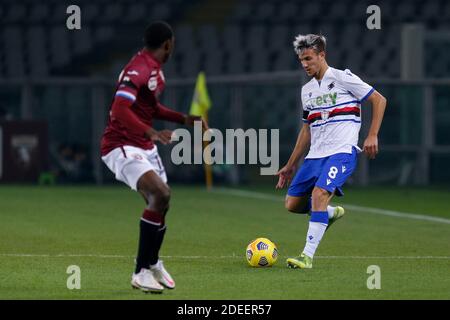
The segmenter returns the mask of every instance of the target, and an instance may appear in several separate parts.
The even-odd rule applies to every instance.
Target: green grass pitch
[[[172,186],[171,209],[167,218],[168,230],[161,254],[166,266],[177,282],[176,290],[167,290],[161,295],[150,295],[131,289],[129,281],[133,267],[138,235],[138,221],[143,208],[143,202],[140,196],[123,186],[107,187],[41,187],[1,186],[0,191],[0,299],[290,299],[450,299],[450,223],[429,221],[383,215],[348,209],[345,217],[331,227],[327,232],[316,254],[313,270],[292,270],[285,267],[285,257],[296,255],[303,248],[308,218],[303,215],[289,214],[275,197],[282,199],[284,193],[270,188],[246,189],[267,194],[269,198],[204,191],[202,187]],[[435,216],[450,220],[448,207],[450,192],[434,189],[355,188],[346,190],[346,196],[335,203],[348,204]],[[272,268],[250,268],[245,259],[245,247],[255,237],[267,237],[277,244],[281,256]],[[70,290],[66,288],[67,268],[72,264],[81,268],[81,290]],[[381,289],[369,290],[366,285],[369,275],[366,269],[371,265],[378,265],[381,271]]]

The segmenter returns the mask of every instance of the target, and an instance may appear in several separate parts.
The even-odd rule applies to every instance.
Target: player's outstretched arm
[[[376,91],[374,91],[368,98],[372,105],[372,119],[371,124],[368,135],[364,141],[363,150],[367,155],[370,159],[374,159],[378,151],[378,135],[384,115],[385,110],[387,102],[386,98]]]
[[[164,130],[158,131],[150,127],[149,127],[147,131],[145,133],[146,136],[154,142],[158,141],[165,145],[170,143],[172,142],[171,140],[173,132],[170,130]]]
[[[171,109],[165,106],[158,102],[155,108],[155,112],[154,117],[157,119],[159,119],[177,123],[181,124],[185,124],[185,116],[184,114],[177,111]]]
[[[296,144],[292,153],[287,163],[277,174],[279,178],[276,188],[280,189],[288,185],[294,174],[297,168],[297,165],[300,159],[308,149],[310,145],[311,137],[309,124],[304,123],[302,127],[298,136]]]
[[[202,121],[203,132],[209,129],[207,122],[199,116],[187,115],[168,108],[160,103],[158,103],[155,114],[155,118],[169,121],[181,124],[188,126],[193,126],[195,121]]]
[[[200,116],[190,115],[186,115],[185,118],[185,125],[190,126],[194,126],[195,122],[200,121],[201,121],[203,131],[205,131],[209,129],[209,127],[206,121]]]

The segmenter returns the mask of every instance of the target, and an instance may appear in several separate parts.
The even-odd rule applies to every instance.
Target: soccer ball
[[[278,252],[276,246],[273,242],[266,238],[257,238],[250,243],[247,247],[246,252],[246,257],[249,264],[253,267],[269,267],[273,265],[276,261],[278,257]]]

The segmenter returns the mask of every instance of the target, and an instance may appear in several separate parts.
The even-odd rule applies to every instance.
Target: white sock
[[[318,246],[326,230],[327,226],[326,224],[317,222],[309,222],[309,228],[307,234],[305,247],[303,251],[304,254],[312,258],[314,258],[313,257]]]
[[[328,206],[327,205],[327,210],[329,219],[333,218],[334,214],[334,211],[336,207]]]

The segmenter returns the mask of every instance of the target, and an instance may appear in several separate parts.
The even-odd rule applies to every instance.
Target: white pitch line
[[[450,219],[449,219],[421,214],[417,214],[376,208],[354,205],[345,205],[345,207],[353,210],[357,210],[362,212],[382,215],[401,218],[435,222],[447,224],[450,224]],[[284,201],[283,197],[276,196],[268,194],[250,191],[235,189],[220,188],[212,189],[212,193],[213,192],[221,194],[231,195],[256,199],[276,201],[279,202]]]
[[[377,214],[395,217],[406,218],[418,220],[437,222],[446,224],[450,224],[450,219],[420,214],[409,213],[383,209],[366,207],[355,205],[345,205],[350,209],[362,211],[364,212]]]
[[[122,255],[91,254],[20,254],[2,253],[0,257],[42,258],[112,258],[119,258],[134,259],[136,256]],[[450,260],[450,256],[316,256],[315,259],[390,259],[394,260],[413,259],[425,259],[446,260]],[[220,256],[200,256],[202,255],[194,256],[161,256],[161,258],[168,259],[236,259],[236,258],[245,260],[245,255],[239,256],[241,255],[232,254],[234,255]],[[286,258],[289,256],[280,256],[280,258]]]

